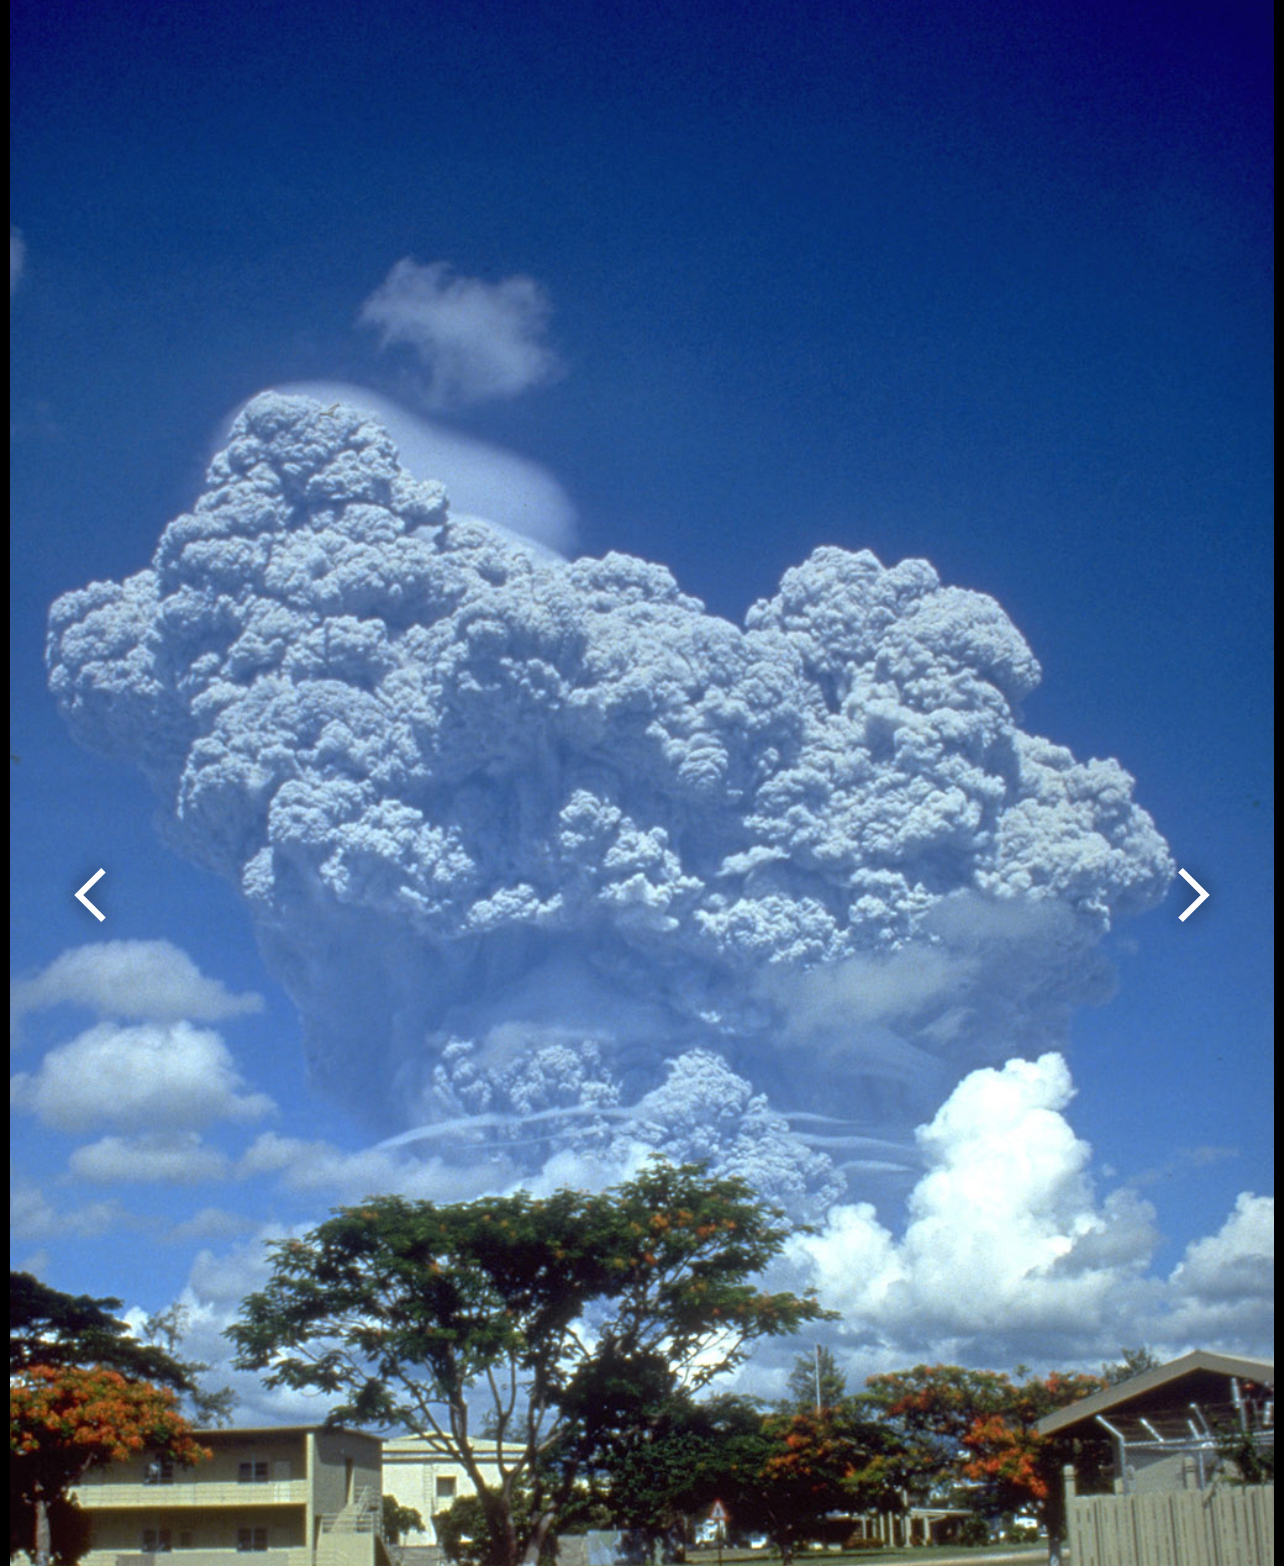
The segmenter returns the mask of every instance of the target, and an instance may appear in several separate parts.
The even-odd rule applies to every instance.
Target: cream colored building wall
[[[165,1530],[175,1566],[373,1566],[377,1552],[374,1526],[357,1527],[353,1514],[340,1515],[364,1494],[377,1519],[381,1487],[381,1441],[362,1432],[326,1428],[306,1430],[199,1431],[198,1437],[214,1456],[192,1468],[174,1467],[172,1483],[154,1483],[154,1461],[145,1456],[88,1473],[74,1493],[91,1518],[91,1547],[83,1566],[117,1566],[118,1556],[142,1557],[149,1530],[157,1540]],[[262,1530],[267,1550],[240,1551],[241,1529]],[[266,1481],[241,1479],[245,1464],[266,1465]],[[130,1566],[148,1566],[135,1559]]]
[[[92,1554],[112,1558],[121,1553],[142,1553],[145,1533],[168,1530],[172,1551],[208,1550],[237,1552],[240,1528],[266,1529],[268,1549],[302,1548],[306,1543],[306,1518],[302,1507],[274,1508],[247,1508],[224,1512],[147,1510],[98,1512],[92,1514]]]
[[[361,1495],[363,1489],[370,1489],[376,1504],[380,1493],[381,1477],[380,1440],[360,1433],[337,1428],[311,1431],[308,1438],[312,1450],[311,1497],[314,1512],[321,1514],[338,1512]]]
[[[436,1513],[448,1509],[455,1497],[475,1495],[476,1488],[462,1463],[435,1451],[424,1438],[405,1437],[385,1441],[383,1445],[383,1490],[401,1505],[415,1508],[425,1521],[424,1532],[407,1534],[400,1542],[409,1545],[425,1545],[438,1543],[433,1520]],[[493,1448],[482,1444],[475,1448],[479,1466],[486,1481],[499,1483],[499,1472]]]
[[[241,1464],[246,1461],[267,1461],[270,1480],[290,1480],[306,1478],[305,1435],[301,1432],[246,1432],[244,1439],[232,1439],[225,1432],[202,1432],[199,1439],[213,1454],[212,1459],[189,1467],[174,1465],[173,1483],[181,1485],[237,1484]],[[152,1459],[144,1455],[126,1462],[92,1470],[84,1476],[78,1488],[83,1504],[93,1505],[92,1493],[98,1486],[137,1485],[141,1497],[149,1497],[166,1486],[146,1484],[146,1474]]]

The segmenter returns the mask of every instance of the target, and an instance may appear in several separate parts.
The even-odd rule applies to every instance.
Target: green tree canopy
[[[331,1418],[410,1429],[460,1461],[479,1494],[493,1566],[535,1561],[581,1476],[609,1450],[643,1440],[657,1408],[678,1391],[693,1392],[742,1360],[755,1339],[789,1332],[825,1314],[813,1299],[764,1291],[752,1280],[781,1250],[788,1233],[778,1213],[762,1208],[745,1182],[655,1162],[633,1181],[595,1195],[565,1190],[546,1198],[518,1195],[447,1206],[382,1196],[342,1210],[304,1238],[274,1243],[268,1287],[243,1301],[241,1321],[230,1330],[240,1367],[267,1371],[268,1385],[320,1391],[332,1399]],[[484,1424],[496,1451],[498,1480],[481,1467],[473,1429]],[[531,1495],[523,1520],[514,1500],[523,1488]]]
[[[727,1506],[733,1528],[764,1531],[772,1540],[787,1566],[801,1544],[814,1537],[832,1515],[868,1510],[902,1510],[903,1452],[900,1442],[882,1425],[859,1417],[851,1400],[838,1407],[758,1416],[753,1427],[734,1430],[721,1455],[718,1495]]]
[[[1019,1384],[1010,1383],[1004,1407],[978,1418],[963,1439],[968,1455],[962,1470],[968,1478],[981,1482],[992,1511],[1032,1510],[1048,1533],[1050,1562],[1059,1562],[1067,1524],[1061,1469],[1073,1461],[1085,1486],[1093,1487],[1110,1461],[1107,1438],[1078,1436],[1046,1437],[1037,1432],[1038,1420],[1104,1388],[1103,1378],[1092,1374],[1054,1372],[1042,1378],[1028,1374]]]
[[[796,1356],[787,1384],[786,1395],[781,1405],[782,1412],[814,1412],[818,1409],[835,1409],[841,1406],[847,1396],[845,1379],[832,1352],[822,1345],[817,1345],[813,1351]]]
[[[384,1539],[395,1546],[411,1533],[424,1531],[425,1524],[421,1513],[415,1508],[399,1503],[394,1496],[385,1493],[382,1498],[381,1517]]]
[[[117,1370],[127,1377],[189,1393],[196,1389],[189,1368],[157,1345],[140,1342],[127,1324],[112,1313],[121,1309],[122,1301],[108,1297],[72,1296],[53,1289],[28,1273],[11,1272],[10,1312],[11,1318],[11,1373],[29,1366],[102,1366]]]
[[[924,1501],[960,1478],[964,1438],[978,1418],[1003,1410],[1011,1385],[1001,1373],[949,1365],[919,1365],[906,1370],[869,1376],[866,1391],[857,1400],[869,1417],[878,1418],[902,1443],[907,1486],[916,1500]]]
[[[1148,1347],[1143,1346],[1135,1348],[1121,1348],[1118,1362],[1106,1362],[1101,1369],[1101,1379],[1109,1386],[1114,1386],[1137,1375],[1159,1367],[1162,1362]]]
[[[755,1400],[723,1393],[698,1401],[680,1391],[650,1413],[642,1435],[603,1446],[585,1472],[586,1496],[614,1526],[655,1535],[680,1533],[691,1516],[706,1511],[713,1501],[734,1490],[741,1476],[760,1467],[763,1413]]]
[[[187,1401],[194,1419],[204,1427],[228,1426],[239,1397],[230,1386],[210,1390],[200,1385],[198,1379],[213,1368],[208,1362],[181,1359],[177,1358],[179,1347],[190,1328],[191,1312],[188,1306],[176,1301],[163,1310],[152,1314],[144,1323],[143,1334],[149,1344],[163,1343],[166,1350],[188,1378]]]

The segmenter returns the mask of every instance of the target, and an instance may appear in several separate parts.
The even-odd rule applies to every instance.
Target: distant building
[[[424,1532],[407,1534],[401,1542],[410,1547],[436,1545],[438,1541],[433,1520],[436,1514],[449,1508],[456,1498],[476,1494],[476,1488],[463,1464],[455,1457],[444,1453],[428,1439],[420,1437],[403,1437],[383,1441],[383,1492],[394,1498],[400,1505],[415,1508],[425,1521]],[[497,1453],[493,1443],[478,1442],[473,1447],[478,1466],[487,1482],[499,1483]],[[514,1447],[510,1461],[517,1457]]]
[[[91,1521],[91,1546],[82,1566],[161,1566],[160,1557],[173,1557],[172,1566],[251,1566],[240,1558],[253,1555],[255,1566],[390,1566],[381,1537],[381,1440],[364,1433],[339,1427],[299,1426],[197,1431],[201,1444],[213,1451],[213,1459],[187,1469],[153,1454],[88,1472],[73,1493]]]

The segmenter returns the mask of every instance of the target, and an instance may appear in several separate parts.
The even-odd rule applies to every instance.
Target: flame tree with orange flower
[[[971,1482],[973,1506],[989,1515],[1031,1510],[1048,1533],[1050,1563],[1059,1563],[1065,1528],[1061,1465],[1073,1459],[1090,1485],[1108,1458],[1107,1444],[1042,1437],[1035,1427],[1043,1416],[1102,1389],[1107,1383],[1098,1375],[1056,1372],[1040,1379],[1019,1366],[1013,1378],[1004,1373],[947,1365],[920,1365],[910,1370],[871,1376],[863,1402],[899,1433],[912,1455],[908,1464],[915,1473],[914,1489],[921,1498],[948,1480]]]
[[[21,1509],[34,1514],[34,1535],[27,1549],[39,1566],[51,1558],[50,1510],[66,1511],[67,1493],[89,1469],[152,1452],[187,1466],[211,1455],[196,1440],[179,1410],[175,1392],[129,1379],[118,1371],[102,1366],[88,1367],[27,1365],[11,1377],[10,1398],[11,1489],[15,1484]]]
[[[193,1368],[153,1344],[140,1342],[116,1315],[120,1300],[63,1294],[26,1273],[10,1273],[10,1553],[25,1552],[44,1565],[52,1556],[59,1566],[71,1566],[87,1546],[87,1523],[68,1492],[89,1468],[127,1458],[146,1448],[186,1465],[203,1455],[179,1409],[179,1395],[194,1394]]]
[[[995,1511],[1032,1510],[1049,1537],[1049,1562],[1058,1565],[1067,1528],[1062,1475],[1063,1464],[1073,1459],[1086,1486],[1090,1488],[1109,1462],[1107,1442],[1042,1436],[1036,1427],[1040,1418],[1104,1389],[1106,1382],[1098,1375],[1054,1372],[1043,1378],[1031,1376],[1011,1388],[1003,1409],[978,1415],[962,1440],[969,1457],[963,1465],[964,1476],[981,1483]]]

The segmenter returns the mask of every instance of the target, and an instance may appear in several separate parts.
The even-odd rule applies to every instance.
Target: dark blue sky
[[[12,211],[27,257],[13,301],[12,483],[16,968],[27,973],[92,937],[66,890],[114,854],[116,934],[172,938],[235,987],[269,990],[230,893],[156,846],[142,784],[72,746],[45,691],[41,654],[47,605],[63,590],[142,567],[164,522],[192,500],[218,421],[269,383],[345,378],[411,398],[412,363],[356,324],[357,310],[399,259],[446,260],[464,277],[532,276],[547,293],[564,377],[525,396],[451,413],[457,426],[543,463],[574,498],[584,553],[620,549],[663,562],[714,611],[736,619],[818,543],[930,558],[946,581],[992,593],[1025,634],[1046,672],[1025,722],[1077,753],[1119,757],[1174,853],[1213,893],[1196,918],[1179,925],[1186,887],[1122,936],[1120,994],[1074,1022],[1075,1127],[1123,1178],[1176,1162],[1163,1190],[1161,1264],[1222,1221],[1238,1191],[1270,1189],[1271,672],[1271,22],[1266,6],[507,4],[188,8],[19,2],[14,7]],[[1230,1150],[1201,1165],[1190,1148]]]

